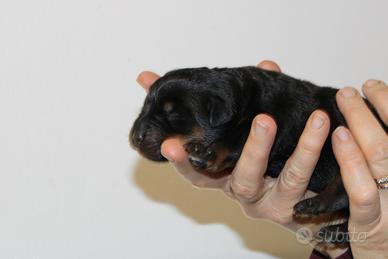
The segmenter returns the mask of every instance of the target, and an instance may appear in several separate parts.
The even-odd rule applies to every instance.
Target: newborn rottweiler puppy
[[[178,136],[183,137],[188,158],[194,169],[211,177],[219,177],[231,171],[239,158],[244,144],[248,136],[253,118],[260,113],[266,113],[273,117],[277,124],[277,135],[270,154],[266,175],[272,177],[277,177],[295,148],[310,114],[317,109],[327,111],[331,121],[331,132],[340,125],[346,125],[345,121],[337,107],[335,97],[337,89],[329,87],[319,87],[309,82],[296,79],[279,72],[269,71],[254,67],[240,67],[238,68],[191,68],[172,71],[160,78],[151,86],[143,107],[130,133],[130,143],[145,157],[154,161],[166,161],[161,154],[161,144],[168,137]],[[307,188],[319,194],[312,198],[304,200],[295,205],[293,213],[297,216],[310,217],[320,214],[348,210],[348,199],[339,172],[339,167],[333,154],[330,137],[328,137],[323,147],[320,158]],[[339,224],[340,230],[347,231],[347,223]],[[336,231],[333,227],[327,227],[324,232]]]

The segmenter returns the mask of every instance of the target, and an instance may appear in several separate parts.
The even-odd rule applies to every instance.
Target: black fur
[[[182,69],[169,72],[153,84],[145,100],[143,108],[130,133],[130,141],[146,158],[156,161],[165,161],[160,152],[161,143],[168,137],[178,135],[184,137],[186,150],[193,167],[198,171],[216,177],[234,166],[239,157],[250,130],[252,120],[257,114],[264,113],[271,115],[277,123],[277,135],[271,151],[266,176],[277,177],[294,150],[308,118],[313,111],[319,109],[326,111],[331,119],[331,132],[340,125],[345,125],[345,121],[336,104],[335,97],[338,89],[327,87],[319,87],[309,82],[296,79],[282,73],[263,70],[255,67],[241,67],[239,68],[204,68]],[[348,209],[348,200],[339,173],[339,167],[335,159],[329,137],[326,142],[309,184],[308,189],[321,194],[313,198],[302,201],[295,206],[295,214],[309,216]]]

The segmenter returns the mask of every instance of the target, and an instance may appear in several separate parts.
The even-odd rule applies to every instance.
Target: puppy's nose
[[[131,131],[131,140],[134,145],[138,147],[143,143],[146,137],[148,126],[147,128],[147,124],[139,122],[136,122],[134,126]]]

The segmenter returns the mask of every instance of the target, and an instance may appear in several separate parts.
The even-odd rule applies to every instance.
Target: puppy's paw
[[[215,159],[215,153],[211,148],[204,145],[198,142],[190,142],[185,145],[186,152],[188,153],[188,159],[195,169],[200,170],[204,170],[211,165],[209,163]]]
[[[306,199],[299,202],[294,206],[294,215],[298,217],[304,218],[305,217],[310,217],[326,212],[326,207],[325,203],[321,200],[319,195],[312,198]]]

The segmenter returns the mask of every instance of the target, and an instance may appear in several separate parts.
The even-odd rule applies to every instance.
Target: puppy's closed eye
[[[190,119],[192,117],[190,113],[184,105],[183,105],[179,102],[175,100],[168,100],[170,101],[165,101],[162,105],[162,118],[172,131],[172,135],[179,134],[183,134],[188,132],[193,128],[192,123]]]

